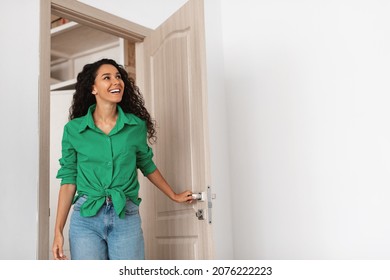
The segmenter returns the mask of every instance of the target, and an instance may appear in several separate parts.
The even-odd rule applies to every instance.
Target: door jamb
[[[79,23],[117,36],[128,40],[132,42],[141,42],[152,31],[150,29],[82,3],[75,0],[40,0],[40,45],[39,68],[40,72],[39,79],[39,96],[38,100],[39,112],[39,172],[37,201],[38,215],[37,219],[38,227],[37,250],[37,259],[43,260],[49,258],[49,227],[50,203],[49,199],[50,169],[50,52],[51,48],[50,37],[50,21],[52,13],[61,16]]]

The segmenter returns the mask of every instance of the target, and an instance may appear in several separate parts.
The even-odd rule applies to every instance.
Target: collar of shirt
[[[130,125],[136,125],[138,124],[136,120],[134,118],[132,114],[125,114],[122,109],[118,104],[117,106],[118,114],[117,123],[113,129],[110,133],[110,135],[113,135],[118,132],[123,128],[125,124]],[[87,114],[81,123],[79,129],[79,133],[85,132],[84,131],[89,127],[90,129],[97,130],[97,128],[94,122],[93,117],[93,112],[94,112],[96,108],[96,104],[94,104],[89,107]]]

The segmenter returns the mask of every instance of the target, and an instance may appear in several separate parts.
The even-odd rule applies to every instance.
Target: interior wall
[[[221,4],[224,41],[225,75],[228,111],[231,184],[234,198],[233,213],[235,259],[390,259],[390,204],[387,200],[390,196],[390,140],[389,111],[390,41],[390,4],[384,0],[343,0],[333,1],[311,0],[293,1],[223,0]]]
[[[39,66],[39,18],[40,0],[24,0],[22,1],[8,1],[0,10],[0,33],[2,38],[1,47],[2,52],[0,67],[0,72],[3,79],[1,94],[2,100],[0,104],[0,129],[2,133],[0,149],[1,159],[0,167],[1,181],[0,211],[1,215],[0,246],[0,259],[16,260],[21,259],[37,259],[37,220],[38,164],[39,160],[38,155],[39,139],[38,128],[38,88]]]

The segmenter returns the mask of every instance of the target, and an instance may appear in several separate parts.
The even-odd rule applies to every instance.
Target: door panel
[[[157,144],[153,146],[157,166],[175,191],[180,192],[189,189],[195,192],[207,191],[207,187],[210,183],[209,161],[208,148],[205,58],[205,51],[203,13],[203,1],[191,0],[185,5],[149,36],[145,38],[142,48],[144,56],[144,86],[143,90],[147,104],[157,122]],[[207,222],[207,202],[195,202],[191,204],[178,204],[171,201],[157,189],[143,182],[144,188],[152,189],[143,193],[145,197],[141,211],[143,219],[146,243],[147,258],[154,259],[208,259],[213,258],[212,237],[212,225]],[[199,209],[204,209],[206,216],[204,220],[198,220],[195,214]]]

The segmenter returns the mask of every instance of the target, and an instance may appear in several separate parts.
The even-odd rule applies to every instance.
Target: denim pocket
[[[135,215],[139,213],[139,206],[135,204],[135,203],[130,200],[127,200],[126,203],[125,210],[125,214],[128,215]]]
[[[75,211],[80,211],[80,209],[82,205],[87,199],[87,197],[85,196],[81,196],[81,198],[80,196],[74,204],[73,209]]]

